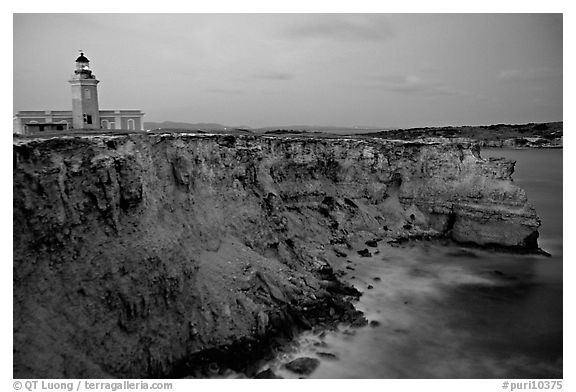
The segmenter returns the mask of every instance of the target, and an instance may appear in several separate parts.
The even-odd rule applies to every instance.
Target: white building
[[[97,86],[99,82],[92,73],[89,67],[89,61],[82,52],[77,59],[73,77],[69,81],[72,91],[72,111],[37,110],[33,111],[19,111],[14,117],[14,133],[26,135],[52,131],[79,130],[94,130],[98,129],[115,130],[144,130],[143,119],[144,114],[139,110],[99,110]]]

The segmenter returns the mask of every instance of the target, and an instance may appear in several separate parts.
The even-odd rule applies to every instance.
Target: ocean
[[[562,149],[542,149],[520,150],[491,149],[482,151],[482,157],[506,157],[517,161],[513,180],[526,191],[542,222],[539,245],[552,256],[514,254],[421,241],[398,246],[380,245],[380,253],[369,258],[351,257],[355,270],[343,277],[364,293],[355,306],[364,312],[371,325],[357,329],[341,326],[338,330],[325,333],[305,332],[298,337],[291,347],[279,354],[275,360],[265,365],[282,377],[295,378],[299,376],[283,368],[283,364],[295,358],[306,356],[320,358],[320,364],[309,378],[563,378],[562,252]]]

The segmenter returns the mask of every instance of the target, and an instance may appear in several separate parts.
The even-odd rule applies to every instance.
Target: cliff
[[[112,135],[15,140],[13,181],[14,273],[14,378],[90,377],[172,377],[185,375],[199,364],[241,345],[248,348],[267,337],[291,333],[292,326],[303,328],[335,319],[361,324],[363,320],[346,299],[359,293],[337,282],[326,260],[329,252],[349,252],[362,238],[394,239],[422,235],[441,235],[462,242],[536,250],[539,221],[524,192],[511,181],[514,161],[482,159],[474,146],[365,139],[173,134]]]

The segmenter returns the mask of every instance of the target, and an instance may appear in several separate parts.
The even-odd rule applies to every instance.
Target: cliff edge
[[[172,134],[112,135],[15,140],[13,181],[14,271],[14,378],[100,377],[181,377],[199,364],[241,344],[244,348],[270,336],[289,333],[293,325],[304,328],[334,320],[361,323],[363,318],[351,307],[349,299],[359,295],[355,289],[343,285],[335,278],[327,261],[327,252],[347,253],[363,238],[394,239],[423,235],[445,236],[459,242],[536,250],[539,221],[524,192],[512,182],[514,162],[503,159],[482,159],[478,148],[469,145],[407,142],[372,139]]]

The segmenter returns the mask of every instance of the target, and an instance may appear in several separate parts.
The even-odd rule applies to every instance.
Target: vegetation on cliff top
[[[515,140],[515,144],[523,145],[529,142],[528,138],[537,138],[542,140],[541,144],[554,141],[561,141],[563,134],[563,122],[554,122],[550,123],[507,124],[497,124],[485,126],[458,126],[436,127],[427,127],[404,129],[398,129],[383,131],[372,133],[362,133],[363,136],[379,137],[390,139],[409,140],[427,138],[464,138],[486,143],[508,140]],[[523,144],[521,140],[527,140]]]

